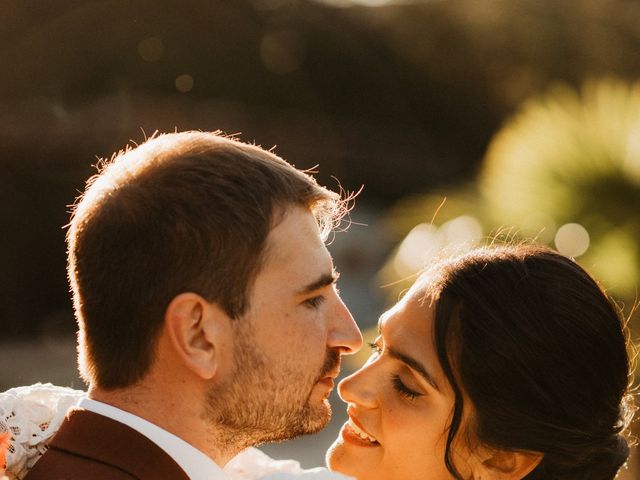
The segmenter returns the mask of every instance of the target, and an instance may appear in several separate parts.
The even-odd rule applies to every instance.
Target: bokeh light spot
[[[263,38],[260,47],[260,54],[263,65],[270,71],[280,75],[284,75],[298,70],[304,58],[304,38],[298,33],[290,31],[279,31],[266,34]]]
[[[550,244],[554,238],[554,232],[556,232],[556,224],[553,218],[549,215],[543,212],[535,211],[523,217],[523,218],[519,225],[522,230],[522,235],[535,238],[539,242]]]
[[[583,255],[589,247],[590,239],[588,232],[582,225],[575,223],[569,223],[560,227],[557,232],[555,238],[555,245],[558,251],[562,254],[569,257],[577,257]]]
[[[407,235],[400,245],[393,261],[393,267],[395,271],[402,279],[419,272],[428,266],[429,262],[444,254],[454,254],[461,253],[476,245],[481,240],[483,233],[481,224],[474,216],[462,215],[451,220],[438,227],[431,224],[422,223],[414,227]]]
[[[401,243],[394,260],[394,267],[397,273],[402,277],[410,276],[421,270],[425,265],[426,261],[434,255],[438,250],[440,246],[440,242],[438,236],[437,227],[426,223],[422,223],[413,228]]]
[[[175,85],[177,90],[183,93],[186,93],[192,90],[194,85],[194,80],[192,76],[188,74],[184,74],[177,77],[175,81]]]
[[[155,62],[162,58],[164,51],[164,47],[163,43],[160,38],[156,37],[150,37],[143,40],[139,43],[137,48],[138,52],[142,59],[148,62]]]
[[[462,215],[447,222],[440,227],[445,236],[445,240],[446,244],[464,245],[464,244],[473,245],[480,241],[483,234],[482,227],[479,221],[474,217],[467,215]]]

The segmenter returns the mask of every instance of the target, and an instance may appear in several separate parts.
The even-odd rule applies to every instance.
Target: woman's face
[[[379,333],[372,356],[361,369],[341,382],[339,388],[340,397],[347,403],[349,419],[327,454],[327,462],[331,470],[338,471],[361,480],[424,479],[442,480],[453,478],[445,466],[444,459],[448,427],[454,404],[454,395],[438,361],[433,338],[433,309],[430,298],[424,298],[425,278],[416,283],[402,300],[379,318]],[[470,472],[471,462],[454,459],[460,472]]]

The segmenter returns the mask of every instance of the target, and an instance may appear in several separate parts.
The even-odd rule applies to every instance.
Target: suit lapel
[[[90,458],[123,470],[140,479],[177,480],[189,480],[188,476],[170,456],[148,438],[128,426],[104,416],[85,410],[71,409],[55,437],[50,442],[49,447],[77,455]]]

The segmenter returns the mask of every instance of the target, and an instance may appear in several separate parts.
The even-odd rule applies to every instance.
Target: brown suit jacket
[[[149,439],[128,426],[104,416],[86,410],[72,409],[49,444],[49,449],[30,471],[25,480],[190,480],[186,474],[171,457]]]

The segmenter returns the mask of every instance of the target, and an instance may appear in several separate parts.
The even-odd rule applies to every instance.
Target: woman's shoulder
[[[64,419],[69,408],[76,405],[86,396],[85,392],[68,388],[55,386],[50,384],[35,384],[35,385],[13,388],[4,392],[0,392],[0,433],[11,432],[11,439],[6,458],[7,472],[17,478],[21,478],[45,452],[48,439],[55,433]]]
[[[337,473],[331,472],[324,468],[303,469],[297,461],[291,460],[275,460],[256,448],[248,448],[236,456],[226,465],[224,470],[232,480],[301,480],[305,479],[322,480],[348,480],[351,478]]]

